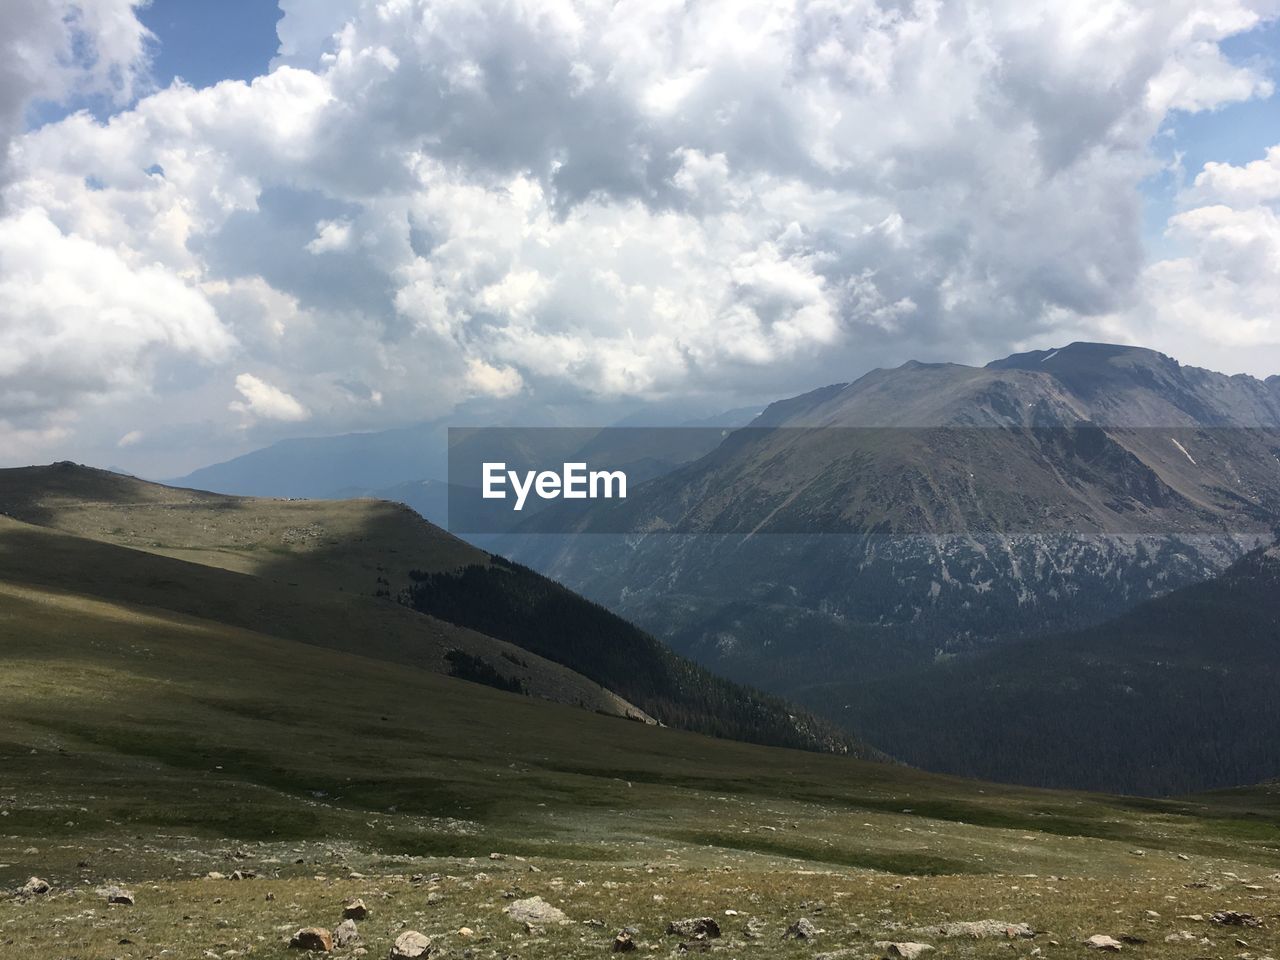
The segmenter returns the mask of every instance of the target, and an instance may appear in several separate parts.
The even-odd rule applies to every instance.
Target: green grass
[[[416,928],[440,939],[450,957],[556,959],[605,955],[618,928],[637,926],[643,953],[674,955],[678,940],[663,933],[673,917],[715,915],[726,932],[715,951],[728,957],[806,957],[847,948],[850,957],[877,956],[876,940],[921,939],[912,929],[954,919],[1026,922],[1043,932],[1033,941],[932,941],[939,957],[1083,956],[1082,938],[1098,933],[1145,939],[1124,949],[1134,955],[1191,958],[1280,954],[1280,800],[1273,785],[1169,802],[1023,789],[928,775],[910,768],[720,741],[490,689],[399,662],[359,655],[360,635],[341,645],[251,628],[255,610],[273,628],[291,615],[292,594],[251,577],[0,520],[0,886],[14,889],[34,873],[56,885],[49,898],[0,900],[0,958],[121,958],[288,957],[287,936],[300,926],[337,924],[345,897],[362,896],[374,912],[361,926],[370,957],[383,957],[398,931]],[[512,897],[532,894],[560,906],[574,922],[530,933],[501,913]],[[1265,926],[1247,931],[1184,918],[1239,909],[1264,917]],[[825,930],[815,947],[783,940],[783,929],[803,915]],[[96,888],[121,881],[137,895],[136,907],[108,907]],[[313,615],[292,629],[361,629]],[[247,882],[204,878],[239,869],[258,874]],[[746,939],[748,918],[760,924],[761,939]],[[1192,941],[1165,942],[1184,929]]]

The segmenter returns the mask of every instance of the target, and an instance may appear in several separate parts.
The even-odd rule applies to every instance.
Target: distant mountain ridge
[[[716,671],[768,688],[850,722],[829,690],[924,667],[938,657],[968,657],[1021,638],[1089,627],[1163,594],[1213,577],[1265,541],[1280,518],[1280,378],[1232,377],[1182,365],[1161,353],[1134,347],[1081,343],[997,360],[983,367],[913,362],[777,403],[707,456],[638,488],[626,505],[636,530],[679,529],[695,533],[510,538],[499,548],[638,622]],[[808,534],[815,522],[837,533]]]

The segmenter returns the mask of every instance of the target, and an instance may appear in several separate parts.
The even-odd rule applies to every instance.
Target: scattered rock
[[[333,948],[333,938],[328,930],[313,927],[300,929],[294,935],[289,944],[290,948],[318,952],[331,952]]]
[[[131,906],[135,905],[135,899],[133,894],[126,890],[117,886],[112,886],[102,892],[108,904],[113,904]]]
[[[363,920],[367,918],[369,912],[363,900],[359,898],[355,898],[347,901],[344,905],[343,912],[343,918],[353,920]]]
[[[875,948],[882,951],[885,956],[891,958],[901,958],[901,960],[914,960],[935,949],[932,945],[915,942],[904,942],[876,941]]]
[[[225,878],[224,874],[216,871],[211,871],[206,874],[206,879],[211,880],[224,880]]]
[[[812,940],[817,937],[819,932],[815,925],[808,919],[802,917],[788,927],[784,933],[784,938],[788,939],[807,940]]]
[[[388,960],[418,960],[429,957],[433,950],[433,942],[426,936],[416,931],[408,931],[398,936],[388,955]]]
[[[426,898],[426,905],[433,906],[442,903],[444,899],[443,895],[433,890]]]
[[[20,893],[27,896],[38,896],[48,894],[52,888],[48,882],[38,877],[32,876],[20,890]]]
[[[1084,941],[1085,945],[1090,948],[1104,951],[1115,952],[1119,952],[1122,948],[1121,942],[1109,936],[1100,934],[1092,936]]]
[[[332,940],[335,947],[342,948],[352,945],[358,941],[360,937],[356,923],[349,918],[344,920],[333,930]]]
[[[637,945],[629,932],[623,930],[618,933],[615,938],[612,945],[612,952],[616,953],[636,951]]]
[[[532,924],[547,923],[568,923],[568,918],[564,912],[549,904],[539,896],[515,901],[503,909],[513,920]]]
[[[917,929],[913,932],[922,936],[969,938],[977,939],[994,938],[1016,939],[1023,938],[1029,939],[1035,936],[1035,929],[1024,923],[1012,923],[991,919],[986,920],[949,922]]]
[[[1215,912],[1210,918],[1213,923],[1221,925],[1236,926],[1257,927],[1262,925],[1262,921],[1255,916],[1247,913],[1227,910]]]
[[[766,925],[762,920],[752,917],[746,923],[744,929],[744,934],[745,938],[750,940],[759,939],[763,936],[766,930]]]
[[[719,938],[722,932],[716,920],[710,917],[702,917],[670,921],[666,929],[666,934],[695,939],[704,939]]]
[[[457,935],[464,938],[468,938],[474,935],[474,929],[464,926],[457,931]]]

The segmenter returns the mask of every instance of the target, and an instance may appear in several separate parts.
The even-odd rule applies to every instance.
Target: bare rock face
[[[388,955],[388,960],[422,960],[431,956],[434,948],[433,942],[429,938],[417,931],[408,931],[398,936]]]
[[[300,929],[294,935],[290,942],[289,946],[294,949],[316,952],[331,952],[333,948],[333,938],[328,930],[313,927]]]
[[[48,882],[38,877],[32,876],[20,890],[21,894],[27,896],[40,896],[48,894],[52,888]]]
[[[532,925],[551,924],[560,924],[569,922],[567,915],[562,911],[546,902],[539,895],[531,898],[515,901],[503,910],[514,920]]]
[[[668,935],[676,935],[682,937],[696,939],[712,939],[721,937],[721,930],[716,920],[710,917],[703,917],[669,921],[666,931]]]
[[[369,911],[362,899],[357,898],[347,901],[344,906],[343,913],[344,919],[357,920],[363,920],[367,918]]]
[[[337,948],[341,948],[352,945],[360,939],[357,926],[352,919],[344,919],[334,930],[332,936],[333,945]]]
[[[1123,946],[1121,942],[1109,936],[1098,934],[1090,937],[1084,941],[1085,945],[1091,949],[1109,952],[1119,952]]]

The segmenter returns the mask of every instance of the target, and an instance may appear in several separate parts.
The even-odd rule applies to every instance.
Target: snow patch
[[[1198,465],[1197,463],[1182,444],[1175,438],[1170,438],[1173,445],[1177,447],[1190,462],[1194,465]]]

